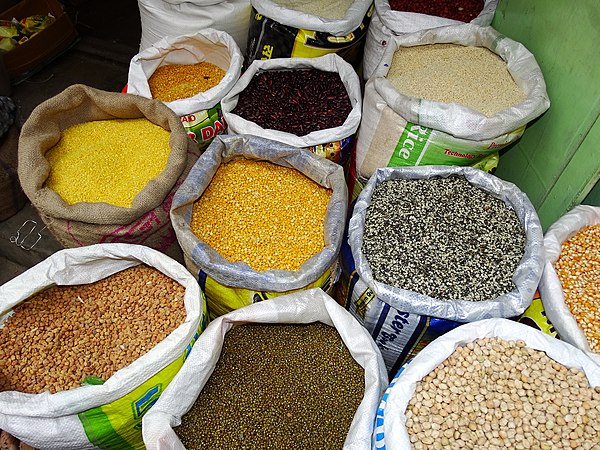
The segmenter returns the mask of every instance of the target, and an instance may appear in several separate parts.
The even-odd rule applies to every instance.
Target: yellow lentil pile
[[[414,450],[427,449],[597,449],[600,441],[600,387],[591,388],[583,371],[577,368],[568,368],[548,357],[546,353],[527,347],[524,341],[509,341],[498,338],[484,338],[457,348],[453,354],[418,383],[406,411],[406,427]]]
[[[295,271],[307,260],[324,249],[324,221],[331,191],[319,185],[295,169],[283,167],[269,162],[244,159],[236,159],[220,166],[207,189],[194,204],[191,225],[193,233],[229,261],[246,263],[256,271],[275,269]]]
[[[212,63],[206,62],[202,62],[195,64],[173,64],[158,67],[148,80],[152,98],[167,102],[192,97],[197,94],[208,90],[219,84],[225,75],[225,71]]]
[[[91,284],[68,286],[55,286],[34,295],[14,308],[13,313],[0,329],[0,391],[15,390],[28,393],[38,393],[44,391],[56,392],[80,386],[85,377],[92,376],[106,380],[118,370],[130,364],[158,344],[185,320],[184,287],[156,269],[140,265],[117,273]]]
[[[507,68],[506,63],[496,54],[484,47],[466,46],[454,44],[431,44],[398,48],[393,57],[387,78],[397,90],[405,95],[445,103],[457,103],[471,108],[489,116],[493,115],[525,100],[525,94],[516,84]]]
[[[159,175],[165,168],[170,151],[169,141],[171,133],[146,119],[115,119],[86,122],[74,125],[63,131],[60,141],[44,155],[52,168],[44,186],[56,191],[67,204],[82,202],[103,202],[122,207],[131,207],[134,197],[146,186],[149,181]]]
[[[592,351],[600,354],[600,224],[584,228],[562,244],[561,254],[555,264],[555,269],[562,286],[566,304],[585,335]]]

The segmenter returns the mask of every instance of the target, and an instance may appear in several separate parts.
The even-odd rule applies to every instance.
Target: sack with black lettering
[[[521,44],[501,35],[491,27],[481,27],[470,24],[462,24],[437,28],[395,37],[389,45],[376,71],[366,84],[361,125],[359,129],[356,154],[356,177],[364,182],[380,167],[439,165],[471,166],[490,172],[499,162],[498,150],[516,141],[523,134],[527,123],[541,115],[550,105],[542,73],[533,55]],[[526,95],[526,100],[489,117],[478,111],[456,103],[444,103],[408,96],[399,92],[386,77],[397,48],[440,43],[450,43],[468,46],[486,47],[501,57],[506,62],[508,70],[517,84]]]
[[[193,64],[204,62],[212,63],[226,72],[223,78],[215,87],[191,97],[164,103],[179,116],[188,135],[203,150],[207,147],[215,136],[225,132],[227,128],[221,109],[221,100],[232,88],[240,77],[243,61],[243,57],[238,46],[231,36],[225,32],[207,28],[190,35],[176,36],[168,36],[155,43],[132,58],[129,69],[127,93],[153,98],[147,81],[158,67],[174,64]]]
[[[246,54],[248,64],[255,60],[282,58],[313,58],[335,52],[357,70],[361,66],[367,31],[374,9],[372,0],[354,0],[343,14],[339,12],[341,2],[312,2],[315,11],[311,13],[301,11],[301,2],[297,3],[297,10],[283,5],[281,1],[267,0],[252,0],[252,15],[250,21]],[[304,11],[308,10],[309,5],[305,5]]]
[[[485,172],[468,167],[431,166],[424,167],[380,168],[372,176],[356,201],[348,227],[347,238],[343,240],[340,255],[342,273],[338,286],[338,299],[368,330],[380,349],[389,372],[391,376],[405,363],[433,340],[462,324],[493,317],[516,318],[523,313],[531,303],[543,270],[543,236],[537,213],[526,195],[514,185]],[[365,220],[375,187],[384,181],[400,179],[413,180],[453,176],[464,177],[469,183],[502,200],[518,217],[526,237],[524,253],[512,276],[513,290],[495,298],[482,301],[472,301],[461,299],[441,300],[415,291],[402,289],[376,280],[369,263],[362,250]],[[423,236],[407,236],[406,239],[419,240]]]

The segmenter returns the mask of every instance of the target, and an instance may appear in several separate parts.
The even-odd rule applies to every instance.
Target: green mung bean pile
[[[310,324],[248,324],[235,326],[226,334],[219,361],[192,408],[182,418],[182,424],[174,430],[187,449],[232,449],[255,448],[292,449],[341,449],[343,445],[354,415],[364,395],[364,370],[352,357],[335,328],[318,322]]]

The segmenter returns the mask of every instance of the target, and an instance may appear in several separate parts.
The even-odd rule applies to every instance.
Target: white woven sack
[[[175,195],[171,209],[171,219],[179,242],[185,256],[186,267],[196,276],[202,270],[225,286],[263,291],[284,292],[305,287],[314,282],[327,270],[336,264],[342,240],[347,207],[347,190],[342,167],[311,153],[288,145],[256,136],[244,135],[217,136],[204,154],[200,157]],[[193,204],[202,194],[209,184],[221,163],[228,162],[238,156],[253,160],[269,161],[282,166],[296,169],[320,185],[333,190],[327,209],[324,225],[324,249],[310,258],[296,271],[289,271],[273,269],[259,272],[251,268],[245,262],[232,262],[227,260],[204,242],[200,241],[190,228]]]
[[[334,53],[314,58],[282,58],[266,60],[255,60],[244,73],[222,101],[223,114],[228,124],[229,134],[249,134],[259,136],[284,143],[299,148],[303,148],[341,140],[349,137],[356,133],[361,120],[362,98],[359,78],[352,66]],[[236,114],[232,113],[238,102],[239,94],[249,85],[256,73],[270,70],[284,70],[287,69],[316,69],[328,72],[335,72],[339,74],[348,94],[352,108],[343,124],[338,127],[315,131],[303,136],[297,136],[293,134],[276,130],[263,128],[257,124],[247,120]]]
[[[588,353],[600,365],[600,354],[592,353],[588,342],[582,330],[571,313],[565,302],[562,286],[554,267],[562,249],[562,243],[582,229],[586,227],[600,224],[600,206],[580,205],[575,207],[550,226],[544,237],[545,263],[543,274],[539,286],[539,291],[547,316],[555,327],[561,339]]]
[[[543,238],[542,231],[536,211],[526,195],[515,185],[483,171],[469,167],[443,166],[425,166],[421,167],[380,168],[373,175],[356,201],[348,227],[348,240],[355,263],[357,273],[378,298],[400,311],[424,315],[461,322],[470,322],[490,318],[511,318],[523,313],[530,304],[540,279],[543,268]],[[476,302],[465,300],[439,300],[417,292],[399,288],[376,281],[373,276],[370,266],[362,250],[365,217],[375,187],[383,181],[398,179],[425,179],[451,176],[462,176],[470,183],[502,201],[516,213],[526,235],[525,252],[512,277],[515,287],[512,291],[489,300]]]
[[[206,28],[212,28],[226,32],[233,37],[239,48],[245,49],[251,12],[250,0],[138,0],[142,31],[141,35],[140,52],[165,37],[191,34]]]
[[[396,11],[390,8],[389,0],[375,0],[375,12],[368,29],[363,60],[363,76],[366,81],[372,74],[384,53],[386,47],[393,35],[399,35],[449,25],[461,24],[464,22],[446,18],[411,12]],[[483,10],[469,23],[481,26],[487,26],[491,24],[499,0],[485,0]]]
[[[39,291],[54,285],[68,285],[87,284],[100,280],[120,271],[143,263],[160,271],[185,287],[184,301],[187,314],[186,320],[166,338],[145,354],[129,365],[119,370],[101,385],[87,385],[55,393],[28,394],[15,391],[0,392],[0,428],[33,447],[43,449],[97,449],[90,441],[77,414],[112,402],[126,395],[180,357],[197,332],[205,314],[204,301],[197,282],[183,266],[159,251],[138,245],[116,243],[112,244],[99,244],[59,251],[25,272],[0,287],[0,326],[7,318],[12,308]],[[114,430],[119,435],[119,429]]]
[[[387,385],[387,376],[382,358],[376,345],[366,330],[342,307],[320,289],[311,289],[257,303],[236,310],[214,320],[199,338],[184,365],[156,403],[144,417],[142,424],[142,430],[144,441],[148,450],[181,450],[185,449],[172,428],[180,425],[182,416],[191,408],[211,374],[219,358],[225,333],[235,325],[249,323],[310,323],[318,321],[335,327],[354,359],[365,369],[365,390],[363,398],[354,416],[343,448],[347,450],[352,449],[370,449],[373,426],[376,410],[383,391]]]
[[[358,28],[372,3],[372,0],[355,0],[350,6],[342,19],[329,19],[291,9],[280,5],[270,0],[252,0],[252,6],[262,15],[276,21],[281,24],[296,28],[324,32],[337,36],[345,36]]]
[[[359,177],[368,178],[375,167],[386,166],[402,136],[408,122],[428,129],[428,144],[421,150],[424,154],[428,146],[443,148],[445,145],[477,155],[479,151],[497,150],[518,139],[522,134],[526,125],[547,110],[550,104],[543,75],[534,57],[523,45],[500,34],[491,27],[481,27],[470,24],[463,24],[437,28],[395,37],[386,48],[383,58],[365,88],[362,119],[358,134],[356,166]],[[517,84],[524,92],[527,98],[522,102],[488,117],[482,113],[456,103],[444,103],[407,96],[397,91],[386,77],[394,54],[399,47],[422,45],[436,43],[452,43],[469,46],[483,46],[498,54],[507,64],[508,69]],[[418,166],[422,155],[410,155],[411,160],[416,158]],[[417,147],[414,142],[410,148]]]
[[[377,423],[374,434],[374,449],[403,450],[411,450],[412,446],[405,426],[406,418],[405,414],[406,408],[415,391],[417,383],[430,373],[453,353],[455,349],[481,338],[499,337],[505,340],[523,340],[529,348],[545,352],[548,356],[564,366],[581,369],[586,375],[591,387],[600,386],[600,368],[583,352],[567,343],[562,342],[531,327],[505,319],[488,319],[461,326],[438,338],[427,346],[409,363],[401,369],[386,391],[377,413]]]
[[[195,113],[212,108],[221,101],[236,83],[241,73],[243,57],[239,47],[230,35],[225,32],[207,28],[193,34],[176,36],[167,36],[136,55],[132,59],[129,67],[127,92],[148,98],[152,98],[148,80],[158,67],[173,64],[194,64],[206,61],[215,65],[225,71],[223,79],[214,87],[206,91],[198,93],[192,97],[164,103],[179,116]]]

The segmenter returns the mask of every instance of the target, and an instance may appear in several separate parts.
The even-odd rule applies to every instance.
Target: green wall
[[[496,175],[518,185],[529,197],[538,212],[544,230],[572,207],[584,201],[599,205],[600,195],[597,183],[600,176],[600,0],[500,0],[492,26],[500,32],[526,46],[534,55],[543,72],[551,104],[547,112],[529,125],[521,139],[502,154]]]

